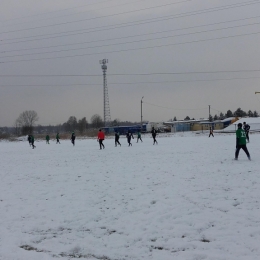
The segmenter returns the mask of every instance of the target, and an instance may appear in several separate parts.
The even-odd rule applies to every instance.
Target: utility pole
[[[144,95],[141,100],[141,133],[142,131],[142,121],[143,117],[142,112],[142,107]]]
[[[101,66],[103,73],[103,87],[104,105],[104,126],[106,127],[110,125],[111,119],[110,113],[109,100],[108,94],[107,81],[106,75],[107,67],[108,60],[106,59],[104,59],[99,61],[102,66]]]
[[[210,105],[208,105],[209,107],[209,121],[210,119]]]

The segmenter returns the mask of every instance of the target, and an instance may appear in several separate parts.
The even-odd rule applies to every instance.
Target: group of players
[[[99,141],[100,149],[104,149],[105,147],[103,143],[103,142],[105,139],[105,133],[101,130],[103,129],[99,129],[99,130],[97,138],[98,143]],[[128,143],[128,146],[132,146],[131,139],[135,139],[134,138],[133,134],[129,131],[126,134],[127,139]],[[33,149],[37,147],[34,144],[34,136],[32,135],[28,135],[28,140],[30,147],[31,145]],[[157,139],[156,141],[157,132],[154,128],[153,126],[151,132],[153,139],[154,143],[152,144],[158,144]],[[119,141],[120,135],[118,131],[116,131],[115,134],[115,146],[120,145],[121,147],[121,143]],[[73,145],[74,146],[75,146],[75,142],[76,136],[74,132],[73,131],[70,139]],[[142,142],[141,133],[142,132],[138,131],[137,136],[137,144],[139,140]],[[56,144],[60,143],[60,137],[58,132],[56,135]],[[46,144],[49,144],[50,139],[50,135],[46,135]]]
[[[251,160],[250,153],[249,153],[247,148],[246,143],[249,142],[249,134],[250,126],[244,122],[242,126],[242,122],[238,124],[238,128],[236,131],[236,143],[235,160],[238,160],[238,156],[241,148],[243,149],[247,156],[249,160]],[[100,128],[97,136],[97,140],[99,143],[100,149],[105,149],[103,142],[105,139],[105,133]],[[131,139],[134,139],[133,133],[129,131],[126,133],[127,143],[128,141],[128,146],[132,146]],[[153,144],[158,144],[157,139],[156,141],[157,132],[154,128],[153,126],[151,132],[153,139]],[[34,136],[32,135],[28,135],[28,137],[29,145],[32,146],[32,150],[33,149],[37,147],[34,145]],[[116,131],[115,134],[115,146],[120,145],[121,147],[121,143],[119,141],[120,135],[118,131]],[[75,141],[76,137],[74,132],[73,132],[70,139],[73,145],[74,147],[75,145]],[[137,144],[139,140],[142,142],[141,133],[142,132],[138,131],[137,136]],[[56,144],[60,143],[60,138],[59,133],[57,133],[56,138]],[[50,139],[49,135],[46,135],[46,142],[48,145]],[[209,138],[211,135],[214,137],[212,128],[211,127]]]
[[[102,149],[106,148],[105,147],[103,143],[105,136],[104,132],[100,128],[97,138],[98,143],[99,141],[100,149],[104,148]],[[133,133],[130,131],[129,130],[126,134],[127,142],[128,142],[128,146],[132,146],[131,139],[134,139]],[[156,141],[157,132],[154,128],[153,126],[151,132],[153,139],[154,143],[152,144],[158,144],[157,139]],[[118,144],[119,145],[121,146],[121,143],[119,141],[120,135],[118,131],[116,131],[115,134],[115,146],[116,148]],[[141,137],[141,133],[139,130],[137,133],[137,144],[139,140],[142,142],[143,142]]]

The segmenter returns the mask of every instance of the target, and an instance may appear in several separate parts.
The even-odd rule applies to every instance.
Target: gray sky
[[[103,116],[103,100],[102,71],[98,60],[109,59],[107,74],[111,119],[140,121],[140,102],[143,95],[143,119],[150,121],[165,121],[176,116],[178,120],[188,116],[198,118],[208,116],[208,105],[211,105],[211,114],[225,113],[229,108],[233,111],[240,107],[244,110],[255,110],[260,112],[260,95],[254,95],[255,91],[260,91],[260,52],[259,48],[260,32],[260,1],[218,0],[108,0],[77,1],[57,0],[1,0],[0,21],[0,126],[12,126],[20,113],[26,110],[35,110],[39,116],[38,123],[43,125],[64,123],[71,116],[76,116],[78,120],[85,116],[89,120],[94,113]]]

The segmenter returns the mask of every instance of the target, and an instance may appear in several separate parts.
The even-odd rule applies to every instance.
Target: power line
[[[132,85],[151,84],[174,83],[197,82],[208,82],[221,81],[240,80],[255,79],[259,79],[260,77],[240,77],[236,78],[229,78],[211,79],[191,80],[183,80],[163,81],[153,81],[133,82],[110,82],[109,84],[110,86],[117,85]],[[57,86],[55,87],[75,86],[102,86],[102,83],[99,84],[95,83],[84,83],[86,84],[78,83],[73,83],[71,84],[26,84],[0,85],[2,87],[52,87]]]
[[[173,110],[204,110],[208,108],[189,108],[181,109],[171,108],[164,106],[154,104],[146,102],[142,102],[144,103],[152,106],[168,109]]]
[[[33,50],[42,49],[54,48],[58,47],[71,46],[83,44],[92,43],[103,41],[107,41],[118,40],[136,37],[143,36],[151,35],[160,34],[168,32],[171,32],[183,30],[198,28],[208,26],[223,24],[234,22],[247,20],[252,19],[259,18],[260,16],[253,16],[255,17],[251,17],[240,19],[238,19],[220,22],[195,26],[187,27],[176,29],[161,31],[152,33],[148,33],[133,35],[123,37],[111,38],[99,40],[90,41],[73,43],[74,44],[63,44],[50,46],[42,47],[37,47],[24,49],[20,49],[5,51],[1,51],[1,53],[5,53],[21,51]]]
[[[211,107],[211,109],[216,111],[220,113],[221,113],[223,112]]]
[[[116,5],[105,7],[95,9],[91,9],[86,11],[76,12],[78,13],[72,13],[64,15],[56,16],[57,17],[46,18],[38,19],[35,21],[42,21],[51,19],[55,19],[68,16],[81,14],[86,12],[93,11],[98,11],[106,9],[109,9],[122,6],[131,5],[132,5],[139,2],[148,1],[146,0],[140,0],[136,1],[131,1],[131,3],[118,4]],[[10,26],[19,25],[27,23],[29,23],[29,21],[25,22],[19,23],[8,25]],[[57,10],[59,11],[52,11],[55,12],[62,12],[62,10]],[[75,8],[70,8],[72,9],[76,9],[81,7],[73,7]],[[107,1],[103,1],[106,2],[113,1],[115,0],[109,0]],[[104,2],[102,2],[93,4],[94,5],[99,4]],[[32,16],[36,16],[38,15],[34,15]],[[86,6],[81,6],[84,7]],[[66,8],[65,10],[67,10]],[[47,12],[46,14],[48,14]],[[29,15],[28,17],[30,17]],[[25,18],[27,18],[26,16]],[[17,19],[19,19],[18,17]]]
[[[144,50],[152,49],[157,48],[167,47],[177,45],[188,44],[201,42],[217,40],[224,39],[232,38],[237,37],[247,36],[259,34],[260,32],[252,32],[254,33],[239,34],[235,35],[227,36],[212,38],[198,40],[183,42],[167,44],[158,45],[146,47],[133,48],[127,49],[117,50],[111,51],[101,52],[82,54],[73,55],[61,56],[44,58],[40,58],[28,59],[21,60],[5,61],[1,61],[0,64],[18,62],[30,61],[47,60],[62,58],[71,58],[87,56],[98,55],[102,54],[102,55],[106,54],[105,55],[113,53],[117,53],[129,51]]]
[[[177,75],[198,74],[206,74],[227,73],[246,73],[259,72],[260,70],[260,69],[251,69],[249,70],[230,70],[210,71],[198,71],[178,72],[162,72],[142,73],[115,73],[109,74],[109,78],[111,76],[143,76],[164,75]],[[12,74],[8,75],[0,75],[0,77],[100,77],[103,75],[99,74],[65,74],[67,75],[61,74],[45,74],[39,75],[41,74],[33,75],[23,75]]]
[[[106,18],[121,15],[143,11],[154,9],[156,9],[160,7],[165,7],[181,3],[185,2],[189,2],[193,0],[185,0],[183,1],[172,3],[151,7],[129,11],[119,13],[115,14],[108,15],[97,17],[82,19],[74,21],[60,23],[47,25],[41,26],[32,27],[23,29],[8,31],[0,32],[0,34],[5,34],[9,33],[25,31],[38,29],[50,27],[64,25],[75,23],[83,22],[92,20]],[[253,0],[255,1],[257,0]]]
[[[70,10],[77,9],[88,6],[95,5],[96,5],[109,2],[113,1],[115,0],[105,0],[107,1],[103,1],[96,3],[89,4],[75,7],[67,8],[59,10],[46,12],[40,13],[35,15],[31,15],[27,16],[14,18],[12,19],[4,20],[0,21],[1,22],[3,23],[15,20],[17,20],[33,17],[39,17],[39,15],[44,15],[53,13],[62,12]],[[72,15],[71,13],[70,15]],[[20,22],[19,24],[21,24]]]
[[[74,84],[48,84],[50,85],[44,84],[29,84],[31,85],[26,84],[4,85],[0,85],[0,87],[61,87],[78,86],[102,86],[102,84],[85,84],[79,83],[81,84],[76,84],[72,83]]]
[[[93,46],[78,48],[62,50],[56,50],[47,52],[43,52],[24,54],[20,54],[5,56],[0,57],[1,58],[6,58],[19,57],[35,55],[43,54],[47,54],[64,52],[89,49],[104,47],[121,45],[126,44],[143,42],[157,40],[167,39],[176,37],[183,36],[198,34],[202,33],[209,32],[224,30],[232,29],[237,28],[254,25],[259,24],[260,24],[260,22],[258,23],[254,23],[243,25],[230,26],[228,27],[214,29],[199,31],[190,33],[186,33],[169,36],[165,36],[161,37],[146,39],[138,40],[127,42],[115,43]]]
[[[115,27],[109,26],[102,26],[90,28],[86,30],[83,29],[79,30],[68,31],[57,33],[48,34],[44,34],[32,36],[22,37],[3,40],[0,41],[4,42],[10,41],[12,40],[27,39],[38,37],[45,37],[45,38],[41,38],[29,40],[20,41],[5,43],[1,43],[1,45],[19,43],[31,41],[44,40],[63,37],[89,33],[107,30],[115,29],[132,26],[163,21],[168,20],[190,16],[201,14],[209,12],[213,12],[232,8],[235,8],[251,4],[258,4],[254,2],[255,3],[249,3],[238,6],[224,6],[216,8],[211,8],[211,10],[207,9],[203,9],[198,11],[192,12],[188,12],[179,14],[172,16],[164,16],[152,19],[145,19],[132,22],[123,23],[112,25]],[[51,36],[53,37],[46,37],[44,36]],[[59,34],[63,34],[65,35],[57,35]]]

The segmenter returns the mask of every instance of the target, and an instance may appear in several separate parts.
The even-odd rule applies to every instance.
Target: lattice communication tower
[[[102,64],[101,69],[102,67],[103,75],[103,82],[104,100],[104,126],[106,127],[110,125],[111,119],[110,112],[109,99],[108,94],[107,79],[106,75],[107,67],[108,60],[106,59],[102,59],[104,60],[100,60],[100,64]]]

